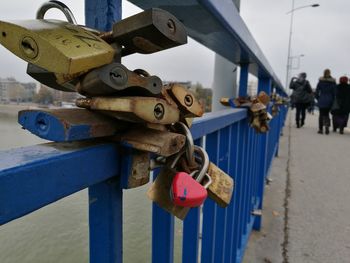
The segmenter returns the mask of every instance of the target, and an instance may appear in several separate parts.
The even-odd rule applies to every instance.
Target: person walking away
[[[339,128],[340,135],[344,133],[344,127],[346,127],[350,111],[350,86],[348,83],[348,79],[345,75],[339,79],[339,83],[336,88],[336,93],[335,97],[336,103],[333,103],[332,112],[333,116],[332,121],[333,119],[333,129],[336,133],[337,128]]]
[[[326,69],[324,72],[323,77],[320,77],[317,86],[316,90],[315,95],[319,109],[319,128],[318,132],[319,134],[323,134],[323,127],[325,127],[325,133],[329,135],[330,119],[329,115],[335,96],[336,82],[334,78],[332,78],[330,69]]]
[[[298,78],[292,78],[291,81],[289,88],[293,90],[293,92],[291,96],[291,103],[295,106],[296,110],[296,124],[297,128],[304,126],[305,122],[306,114],[306,110],[311,104],[314,99],[311,86],[308,80],[306,80],[307,74],[303,72],[298,75]]]

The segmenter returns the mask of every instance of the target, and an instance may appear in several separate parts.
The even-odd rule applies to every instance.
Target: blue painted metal
[[[242,97],[246,96],[247,94],[248,83],[249,69],[249,64],[244,64],[242,65],[241,66],[240,76],[239,83],[239,96]]]
[[[110,263],[123,262],[122,249],[122,237],[123,233],[122,228],[123,224],[122,219],[122,208],[123,204],[122,193],[122,187],[127,185],[127,178],[129,174],[131,161],[130,154],[121,153],[121,165],[119,170],[118,177],[93,185],[89,185],[89,205],[90,261],[92,263],[105,262]],[[112,29],[113,23],[121,19],[121,0],[85,0],[85,9],[86,25],[93,28],[103,31],[108,31]],[[101,156],[97,155],[97,159],[107,159],[116,164],[119,160],[110,156]]]
[[[101,31],[105,31],[106,32],[111,30],[113,24],[117,21],[121,20],[121,11],[122,13],[121,4],[121,0],[85,0],[85,24],[89,27],[97,29]]]
[[[82,109],[69,109],[47,110],[36,109],[38,110],[24,110],[19,112],[18,117],[18,121],[22,127],[41,138],[52,141],[58,142],[73,141],[89,139],[100,137],[113,136],[118,130],[118,126],[114,120],[103,115]]]
[[[206,262],[214,262],[215,255],[215,251],[216,247],[215,248],[216,233],[217,227],[216,229],[217,213],[218,207],[211,199],[207,199],[204,204],[203,210],[203,214],[212,215],[203,217],[202,242],[202,247],[201,262],[205,263]],[[213,159],[215,164],[217,161],[217,147],[219,135],[218,131],[208,134],[206,137],[206,149],[211,160]]]
[[[104,262],[109,263],[122,262],[122,235],[123,233],[122,228],[123,224],[122,219],[122,192],[120,184],[120,178],[115,177],[89,187],[89,228],[90,262],[93,263]]]
[[[260,157],[259,164],[259,180],[258,184],[257,195],[259,202],[257,209],[262,210],[263,200],[264,189],[265,183],[265,179],[267,171],[267,166],[269,158],[268,155],[268,134],[260,134],[261,138],[260,150],[262,153]],[[271,86],[272,84],[270,79],[263,78],[259,78],[258,87],[258,92],[264,91],[268,94],[271,94]],[[260,216],[256,216],[254,222],[253,228],[256,230],[260,230],[261,228],[262,221],[262,217]],[[271,131],[269,134],[272,134]],[[269,111],[269,106],[268,109]]]
[[[84,143],[67,143],[63,144],[50,143],[40,145],[16,149],[9,151],[0,151],[0,225],[27,214],[49,204],[92,185],[96,184],[114,176],[118,175],[119,169],[118,154],[116,145],[110,144]]]
[[[194,139],[197,139],[220,129],[225,127],[231,123],[237,122],[247,117],[247,109],[228,109],[217,112],[213,112],[205,114],[203,118],[196,119],[191,129],[192,135]]]
[[[166,212],[157,205],[158,204],[153,203],[152,216],[153,220],[152,221],[152,262],[166,262],[173,263],[174,245],[174,216]]]
[[[251,73],[258,77],[271,78],[276,85],[278,89],[283,90],[282,85],[277,76],[272,69],[240,15],[233,1],[210,0],[189,0],[185,1],[179,0],[128,0],[132,3],[143,9],[158,7],[168,11],[174,15],[184,23],[190,37],[237,65],[246,63],[251,65],[249,69]]]

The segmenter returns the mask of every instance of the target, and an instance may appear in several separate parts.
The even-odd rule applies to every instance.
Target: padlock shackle
[[[50,0],[50,1],[43,3],[43,4],[38,10],[36,14],[36,19],[44,19],[44,17],[47,11],[53,8],[59,9],[59,10],[63,12],[63,13],[67,19],[68,22],[72,24],[77,25],[76,19],[71,11],[66,5],[59,1],[54,0]]]
[[[199,182],[202,182],[203,178],[205,177],[209,167],[210,161],[209,162],[209,157],[207,153],[202,147],[195,145],[194,146],[194,150],[199,156],[201,160],[202,164],[197,176],[195,179]]]
[[[194,143],[192,135],[189,129],[184,123],[180,122],[177,123],[177,124],[181,129],[183,133],[186,137],[186,157],[189,164],[192,164],[194,161]]]

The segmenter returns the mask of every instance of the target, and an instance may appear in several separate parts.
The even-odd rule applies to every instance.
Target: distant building
[[[175,83],[181,85],[186,88],[189,89],[192,87],[192,82],[190,81],[183,82],[175,81],[163,81],[163,85],[167,85]]]
[[[20,102],[31,102],[36,91],[36,83],[32,82],[33,83],[22,83],[18,82],[15,78],[11,77],[7,77],[9,78],[0,78],[0,102],[4,103],[15,102],[19,103]]]
[[[37,83],[33,82],[30,82],[26,83],[22,83],[20,84],[24,87],[25,91],[24,101],[28,102],[32,102],[35,94],[37,93]]]

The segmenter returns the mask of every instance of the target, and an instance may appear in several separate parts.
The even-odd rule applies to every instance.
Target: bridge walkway
[[[263,223],[261,232],[253,232],[246,252],[244,262],[288,262],[292,263],[311,262],[327,262],[348,263],[350,259],[350,174],[349,170],[350,138],[350,130],[346,130],[344,135],[332,132],[328,135],[317,135],[317,124],[318,112],[313,115],[307,115],[306,126],[298,130],[294,124],[294,117],[295,111],[292,111],[288,118],[280,144],[279,157],[274,160],[270,176],[271,182],[266,186],[263,215]]]

